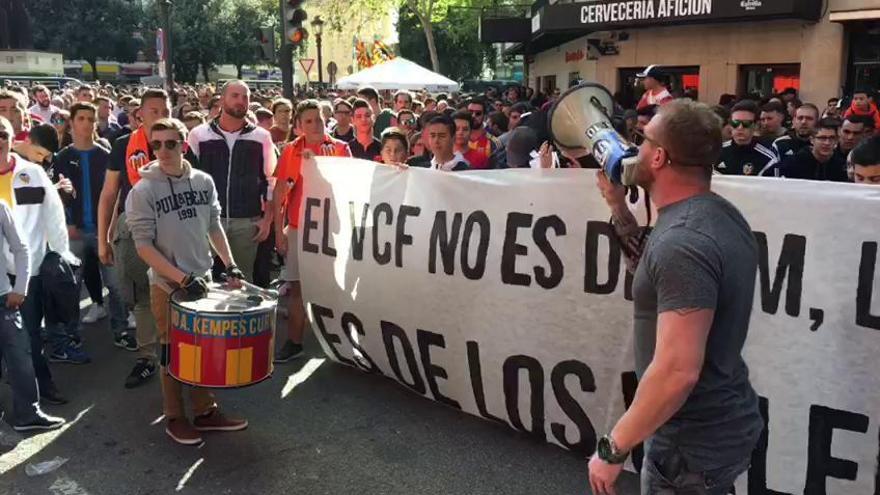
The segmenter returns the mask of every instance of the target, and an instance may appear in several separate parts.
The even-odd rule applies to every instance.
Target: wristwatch
[[[597,454],[600,459],[610,464],[621,464],[625,462],[629,455],[629,452],[623,452],[619,450],[613,439],[610,435],[605,435],[599,439],[597,447]]]

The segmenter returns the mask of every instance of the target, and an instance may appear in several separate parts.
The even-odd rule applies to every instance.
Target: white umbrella
[[[415,63],[400,57],[393,59],[363,70],[338,80],[336,86],[340,89],[356,89],[361,86],[367,85],[379,90],[407,89],[412,90],[419,90],[424,89],[430,92],[456,91],[460,88],[458,83],[444,76],[431,71]]]

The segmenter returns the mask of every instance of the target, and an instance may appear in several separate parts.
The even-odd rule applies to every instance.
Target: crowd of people
[[[14,426],[21,430],[58,427],[64,420],[45,414],[38,404],[64,404],[67,400],[53,380],[48,362],[86,364],[92,360],[84,348],[80,325],[108,318],[114,345],[137,354],[124,386],[131,389],[147,382],[167,364],[167,293],[179,287],[198,294],[211,277],[239,279],[264,287],[280,283],[280,309],[288,314],[284,341],[274,359],[283,363],[301,355],[305,320],[296,254],[298,216],[303,190],[301,171],[303,159],[312,156],[351,156],[404,169],[418,167],[450,172],[506,168],[597,167],[591,157],[554,147],[546,118],[560,91],[547,95],[519,86],[472,95],[401,91],[387,92],[364,86],[355,91],[320,90],[293,101],[282,97],[278,88],[252,92],[243,81],[231,81],[221,87],[178,85],[173,92],[139,86],[86,85],[51,90],[44,86],[28,88],[7,84],[0,91],[0,204],[0,248],[9,252],[9,280],[0,280],[8,311],[21,311],[25,337],[12,339],[4,326],[0,340],[15,394]],[[880,184],[880,118],[873,91],[859,89],[844,108],[840,99],[829,100],[824,108],[799,100],[795,90],[765,98],[727,96],[713,110],[723,124],[721,156],[714,165],[715,173]],[[163,371],[161,379],[168,435],[182,443],[197,443],[203,429],[244,429],[246,421],[221,415],[211,394],[194,395],[195,419],[188,422],[180,404],[180,386]],[[668,89],[669,77],[660,66],[651,66],[640,74],[645,93],[634,109],[616,108],[611,122],[623,136],[638,146],[645,140],[645,129],[662,106],[677,100]],[[206,260],[207,245],[181,246],[181,233],[190,227],[218,255]],[[79,301],[69,297],[84,285],[92,304],[80,315]],[[155,206],[164,194],[177,214],[158,216]]]

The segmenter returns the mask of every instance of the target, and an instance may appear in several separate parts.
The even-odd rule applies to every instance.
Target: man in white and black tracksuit
[[[230,81],[222,89],[222,113],[218,118],[194,128],[188,138],[189,148],[198,159],[197,167],[211,175],[217,188],[219,200],[222,209],[221,218],[233,254],[248,281],[253,281],[253,270],[258,244],[267,239],[272,223],[272,211],[269,205],[274,184],[274,171],[277,160],[276,150],[269,132],[250,123],[245,118],[249,106],[250,92],[248,86],[243,81]]]
[[[736,104],[732,109],[730,123],[732,130],[732,139],[723,143],[719,160],[715,167],[716,172],[726,175],[758,175],[770,162],[775,161],[775,156],[772,150],[761,144],[755,136],[758,124],[759,110],[754,102],[746,100]]]

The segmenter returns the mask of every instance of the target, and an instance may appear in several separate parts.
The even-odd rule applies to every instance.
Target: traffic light
[[[303,7],[304,0],[285,0],[283,5],[284,31],[285,42],[291,45],[295,48],[300,48],[308,36],[308,32],[303,26],[304,21],[308,18],[307,14]]]
[[[255,33],[258,44],[257,55],[260,60],[269,61],[274,61],[275,57],[275,48],[274,29],[271,27],[262,27],[257,29]]]

